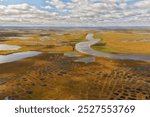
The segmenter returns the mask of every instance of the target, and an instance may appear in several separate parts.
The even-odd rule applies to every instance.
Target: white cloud
[[[28,4],[8,5],[9,6],[0,5],[0,10],[4,12],[0,12],[0,25],[48,25],[55,26],[55,25],[59,26],[63,25],[64,26],[73,25],[88,26],[86,25],[92,26],[113,25],[128,25],[126,24],[132,25],[149,24],[150,26],[150,0],[143,0],[131,3],[126,2],[130,0],[70,0],[72,1],[66,3],[61,0],[46,0],[47,6],[46,6],[41,10],[35,7]]]
[[[26,4],[21,4],[17,5],[10,5],[6,6],[0,5],[0,10],[4,12],[0,12],[0,17],[1,15],[0,20],[0,25],[14,25],[12,24],[24,25],[28,24],[29,25],[39,25],[46,24],[52,19],[53,21],[57,15],[58,14],[53,12],[51,13],[50,13],[46,11],[42,11],[33,6]]]
[[[57,8],[58,9],[64,9],[66,5],[60,0],[46,0],[47,3]]]

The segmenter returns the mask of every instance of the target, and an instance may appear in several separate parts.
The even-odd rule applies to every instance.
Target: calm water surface
[[[0,64],[3,63],[14,62],[15,61],[24,59],[30,57],[36,56],[42,53],[43,52],[33,51],[26,51],[28,52],[23,52],[15,53],[7,55],[0,55]]]
[[[17,50],[21,48],[20,46],[11,45],[5,44],[0,44],[0,50]]]

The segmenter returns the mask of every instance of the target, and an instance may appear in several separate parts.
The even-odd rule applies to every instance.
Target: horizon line
[[[69,28],[67,29],[72,28],[97,28],[110,29],[108,28],[113,29],[133,29],[138,28],[142,29],[142,28],[146,29],[150,29],[150,28],[149,24],[148,26],[143,25],[145,26],[140,25],[132,26],[52,26],[38,25],[25,25],[27,26],[21,25],[17,25],[19,26],[13,25],[15,26],[11,25],[7,25],[9,26],[0,26],[0,29],[8,29],[6,28],[10,29],[8,28],[15,29],[21,29],[19,28],[26,29],[39,29],[48,28],[46,29],[51,28],[61,28],[59,29],[64,28],[66,29]]]

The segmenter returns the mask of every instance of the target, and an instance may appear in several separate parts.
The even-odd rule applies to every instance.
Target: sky
[[[38,26],[90,26],[123,26],[150,26],[150,0],[0,0],[0,26]]]

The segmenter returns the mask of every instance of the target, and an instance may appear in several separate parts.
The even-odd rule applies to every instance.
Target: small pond
[[[82,56],[80,54],[72,53],[64,53],[64,56],[69,57],[77,57]]]
[[[12,45],[4,44],[0,44],[0,50],[17,50],[21,48],[20,46]]]
[[[33,51],[29,51],[25,52],[20,52],[7,55],[0,55],[0,64],[3,63],[14,62],[15,61],[24,59],[30,57],[36,56],[42,53],[43,52]]]
[[[86,57],[84,58],[80,58],[74,61],[77,62],[83,62],[87,64],[88,63],[92,63],[96,61],[96,58],[94,57]]]

